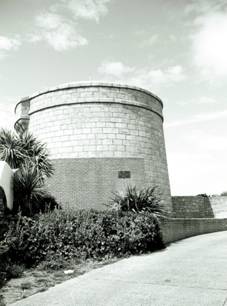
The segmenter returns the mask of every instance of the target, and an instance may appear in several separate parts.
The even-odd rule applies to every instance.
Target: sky
[[[160,97],[164,104],[164,129],[171,190],[173,195],[218,194],[227,190],[227,2],[223,0],[51,0],[0,0],[0,127],[12,128],[15,119],[13,110],[15,105],[21,98],[43,89],[65,83],[90,80],[121,82],[146,88]]]

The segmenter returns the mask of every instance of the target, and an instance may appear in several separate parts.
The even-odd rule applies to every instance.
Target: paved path
[[[37,294],[33,296],[14,304],[18,306],[50,306],[54,305],[65,306],[119,306],[123,305],[144,306],[195,306],[200,305],[209,306],[222,306],[227,305],[227,231],[189,238],[173,244],[163,251],[154,253],[150,255],[132,257],[90,272],[77,278],[72,279],[54,287],[45,292]]]

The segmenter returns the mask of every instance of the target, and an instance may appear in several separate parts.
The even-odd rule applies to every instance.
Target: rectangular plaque
[[[118,178],[123,179],[127,179],[131,177],[131,172],[129,171],[118,171]]]

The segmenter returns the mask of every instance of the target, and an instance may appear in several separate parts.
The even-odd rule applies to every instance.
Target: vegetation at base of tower
[[[150,252],[164,247],[157,217],[147,211],[142,211],[137,213],[131,212],[83,210],[56,210],[45,214],[39,214],[32,218],[24,216],[18,215],[15,221],[11,222],[9,228],[0,244],[0,249],[7,250],[5,258],[7,259],[7,264],[15,265],[36,266],[41,264],[43,268],[60,269],[69,261],[73,259],[82,260],[89,260],[87,259],[99,260],[110,259],[116,257],[120,258],[125,256]]]
[[[154,214],[158,216],[161,215],[165,215],[166,213],[165,209],[161,202],[160,198],[158,194],[157,187],[152,187],[146,188],[139,190],[138,191],[135,185],[134,187],[130,186],[129,185],[123,195],[118,193],[113,193],[113,197],[110,203],[111,207],[115,209],[126,212],[127,211],[138,212],[147,211]]]
[[[45,189],[45,180],[53,174],[54,170],[53,166],[48,156],[48,152],[45,145],[39,141],[31,134],[26,132],[24,133],[17,133],[2,129],[0,132],[0,160],[7,162],[12,169],[18,169],[14,175],[14,197],[15,201],[14,206],[14,211],[21,210],[23,214],[31,216],[39,211],[43,211],[49,206],[58,206],[55,200]]]
[[[14,209],[16,212],[20,208],[22,215],[33,215],[39,212],[44,212],[49,209],[53,209],[59,207],[54,198],[54,197],[49,194],[43,187],[45,182],[42,175],[40,176],[39,170],[34,163],[29,161],[25,161],[16,173],[14,177],[14,193],[15,197],[14,202]],[[23,205],[20,204],[23,203]]]

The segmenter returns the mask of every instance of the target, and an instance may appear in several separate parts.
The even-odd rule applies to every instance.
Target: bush
[[[157,218],[152,214],[147,211],[142,211],[136,214],[132,212],[121,213],[114,211],[81,211],[56,211],[46,214],[37,216],[36,219],[19,216],[18,220],[12,223],[2,243],[8,247],[8,257],[15,263],[21,263],[30,266],[37,264],[52,257],[66,260],[75,259],[85,259],[92,258],[99,260],[114,257],[120,257],[125,255],[146,253],[158,249],[163,248],[163,244]]]
[[[112,207],[122,211],[131,211],[136,212],[147,211],[151,213],[153,213],[157,215],[161,215],[165,214],[165,210],[163,206],[157,193],[157,187],[152,187],[143,189],[139,191],[134,187],[128,186],[124,195],[120,195],[119,193],[114,193],[114,196],[111,202]]]

